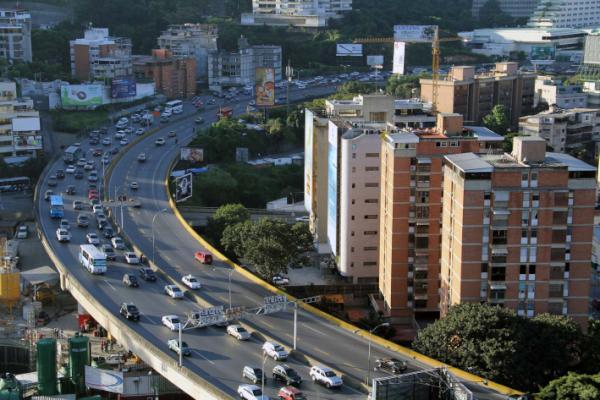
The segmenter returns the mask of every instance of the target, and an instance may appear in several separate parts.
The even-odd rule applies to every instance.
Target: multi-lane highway
[[[194,118],[199,114],[192,111],[189,117],[165,126],[131,146],[114,167],[105,190],[111,200],[115,200],[115,193],[132,195],[142,203],[141,208],[124,207],[122,222],[118,211],[113,214],[127,236],[150,259],[153,253],[153,232],[155,240],[155,263],[168,275],[178,280],[185,274],[191,273],[198,277],[203,286],[198,292],[206,304],[228,305],[230,286],[233,306],[259,307],[270,292],[235,272],[224,262],[217,260],[210,266],[202,265],[193,260],[193,253],[200,249],[200,245],[184,228],[169,207],[164,181],[172,161],[179,153],[179,146],[191,140]],[[106,275],[94,276],[85,271],[77,261],[79,245],[85,242],[85,234],[89,231],[97,231],[93,221],[88,229],[78,228],[74,222],[79,211],[74,211],[71,205],[73,200],[87,201],[87,180],[76,180],[70,174],[54,190],[65,190],[68,185],[77,185],[76,195],[65,195],[65,216],[71,222],[73,237],[70,243],[59,244],[54,233],[59,222],[49,218],[49,204],[39,195],[38,214],[40,226],[56,256],[69,268],[69,273],[99,302],[117,316],[120,302],[134,302],[143,314],[139,322],[123,321],[161,350],[169,354],[166,341],[177,336],[160,323],[162,315],[174,314],[184,317],[186,313],[204,307],[189,299],[173,300],[163,294],[164,281],[152,283],[142,281],[139,288],[126,288],[121,281],[124,273],[133,272],[138,268],[125,264],[121,255],[116,262],[111,262]],[[240,377],[244,365],[263,367],[269,378],[275,362],[271,359],[264,359],[261,350],[262,343],[254,337],[248,342],[240,342],[226,334],[224,328],[211,327],[184,331],[184,339],[192,349],[192,356],[184,360],[184,366],[233,397],[239,384],[248,382]],[[368,371],[368,344],[365,339],[306,311],[298,310],[298,351],[359,381],[366,379]],[[247,320],[259,332],[275,339],[290,350],[293,337],[293,313],[288,311],[275,314],[250,316]],[[308,367],[290,359],[288,363],[298,371],[304,380],[302,387],[308,398],[335,399],[365,398],[365,394],[347,385],[336,391],[331,391],[309,381]],[[371,356],[372,360],[385,356],[403,359],[401,355],[373,343]],[[466,384],[474,393],[494,397],[495,393],[482,384]],[[268,379],[265,389],[267,395],[275,397],[280,385]],[[404,358],[409,364],[409,370],[431,368],[412,359]],[[215,120],[215,107],[201,112],[208,124]],[[88,158],[92,159],[89,142],[85,139],[81,145]],[[246,102],[233,103],[236,115],[244,110]],[[167,143],[161,147],[154,144],[157,137],[164,137]],[[145,163],[138,163],[137,157],[142,151],[148,158]],[[51,167],[49,174],[65,166],[60,161]],[[130,192],[129,185],[134,181],[140,185],[138,190]],[[47,177],[41,184],[40,194],[47,188]],[[175,131],[178,139],[167,137],[168,131]],[[385,372],[372,372],[370,376],[385,376]],[[306,94],[295,91],[291,96],[302,96]],[[96,158],[97,169],[101,170],[100,159]],[[194,190],[210,190],[210,188],[194,188]],[[109,207],[113,202],[109,201],[104,204]]]

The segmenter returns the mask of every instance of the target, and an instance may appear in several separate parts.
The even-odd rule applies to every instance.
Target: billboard
[[[334,257],[338,255],[337,247],[338,227],[338,168],[338,128],[336,124],[329,120],[328,131],[328,165],[327,210],[327,235],[329,244]]]
[[[314,126],[314,115],[312,111],[307,108],[305,111],[305,138],[304,161],[304,187],[305,209],[310,213],[312,210],[312,198],[313,176],[313,170]]]
[[[12,128],[12,132],[27,132],[38,131],[41,129],[40,125],[40,121],[39,117],[18,117],[11,120]]]
[[[119,78],[114,78],[111,83],[111,98],[128,98],[135,97],[137,93],[136,88],[136,82],[134,77],[123,77]]]
[[[336,44],[336,56],[341,57],[362,57],[363,51],[362,44]]]
[[[184,147],[180,149],[180,160],[185,161],[196,163],[200,163],[204,161],[204,156],[202,148],[196,148]]]
[[[38,135],[18,134],[14,134],[14,150],[39,150],[43,149],[43,141],[42,136]]]
[[[273,68],[257,67],[255,74],[255,93],[256,97],[255,101],[257,106],[273,106],[275,103],[275,73]]]
[[[392,73],[402,75],[404,74],[405,56],[405,46],[406,46],[405,42],[398,42],[398,41],[394,43],[393,64],[393,68]]]
[[[98,84],[89,84],[85,85],[65,85],[61,86],[61,99],[63,107],[92,106],[97,106],[102,105],[102,85]]]
[[[176,178],[175,183],[176,187],[175,200],[177,202],[185,201],[192,196],[192,176],[191,172]]]
[[[590,34],[585,37],[584,60],[584,64],[600,64],[600,35],[596,34]]]
[[[430,42],[433,40],[437,26],[433,25],[394,25],[394,41],[399,42],[409,42],[413,43],[424,42]]]
[[[532,46],[530,52],[530,61],[553,61],[555,57],[555,50],[554,46]]]
[[[124,382],[123,373],[119,371],[100,369],[89,366],[85,366],[85,385],[90,388],[110,392],[123,394],[123,384]]]
[[[384,61],[384,56],[382,55],[368,55],[367,58],[367,65],[372,66],[379,66],[383,65]]]

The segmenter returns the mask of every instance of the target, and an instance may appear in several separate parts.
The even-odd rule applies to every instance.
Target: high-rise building
[[[566,315],[585,326],[588,320],[594,211],[597,169],[567,154],[546,152],[546,143],[542,138],[528,137],[516,137],[512,154],[482,154],[466,153],[446,156],[444,165],[441,262],[441,295],[440,304],[442,316],[453,304],[482,302],[499,305],[516,310],[519,315],[530,317],[543,313]]]
[[[498,4],[503,12],[515,18],[529,18],[533,13],[540,0],[498,0]],[[472,5],[472,16],[478,19],[481,8],[490,0],[473,0]]]
[[[580,68],[579,74],[583,82],[583,90],[588,96],[588,107],[600,107],[600,34],[590,34],[586,36],[583,63]]]
[[[600,24],[600,1],[596,0],[540,0],[540,1],[529,21],[527,26],[543,28],[597,28]]]
[[[217,50],[218,29],[216,25],[208,24],[197,24],[187,23],[179,25],[171,25],[164,31],[160,35],[157,40],[159,48],[171,50],[173,56],[185,58],[192,57],[196,59],[197,70],[196,73],[199,83],[208,83],[208,54],[213,51]]]
[[[334,18],[339,18],[343,12],[352,11],[352,0],[252,0],[252,13],[242,13],[241,20],[242,25],[271,25],[315,27],[323,27],[327,25],[329,19]]]
[[[131,56],[132,45],[130,38],[116,37],[110,37],[108,28],[89,28],[84,32],[84,37],[70,41],[71,72],[74,77],[83,81],[88,81],[110,79],[117,77],[123,77],[132,75],[133,71]]]
[[[0,58],[7,60],[19,62],[32,62],[32,57],[31,30],[32,29],[31,16],[28,11],[18,10],[0,10]]]
[[[179,98],[177,99],[189,98],[195,95],[196,91],[196,59],[193,57],[174,57],[169,50],[163,49],[152,49],[152,56],[137,55],[133,56],[133,65],[135,76],[140,78],[153,80],[157,91],[161,92],[169,98]]]
[[[442,168],[444,155],[468,152],[483,153],[492,152],[502,145],[502,137],[486,128],[463,126],[462,115],[456,114],[439,113],[436,128],[406,130],[382,135],[381,145],[381,179],[379,245],[379,300],[372,302],[378,305],[378,310],[395,322],[411,324],[415,314],[437,314],[439,310],[439,288],[441,227],[440,222],[442,207]]]
[[[569,85],[557,80],[550,76],[538,76],[535,82],[535,86],[534,107],[547,106],[547,107],[554,106],[565,109],[578,108],[587,107],[588,94],[584,93],[580,85]]]
[[[512,129],[516,129],[518,125],[518,118],[523,115],[528,115],[533,113],[534,92],[536,75],[532,73],[520,73],[516,62],[502,62],[496,64],[495,70],[485,74],[475,75],[475,68],[471,66],[453,67],[451,72],[445,78],[441,78],[438,83],[437,110],[441,112],[462,114],[466,122],[477,125],[481,123],[484,117],[491,112],[494,105],[504,105]],[[432,79],[420,79],[421,95],[423,101],[432,102]]]

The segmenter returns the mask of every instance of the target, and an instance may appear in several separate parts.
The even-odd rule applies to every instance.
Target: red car
[[[103,154],[103,150],[101,149],[94,149],[93,154],[93,156],[98,157],[102,156]]]
[[[99,194],[97,190],[93,189],[92,189],[88,191],[88,200],[97,199],[99,198]]]
[[[306,400],[306,398],[302,392],[298,389],[292,386],[286,386],[288,387],[283,387],[279,390],[278,395],[279,399],[284,400]]]
[[[210,253],[202,251],[198,251],[196,252],[195,252],[194,256],[196,260],[203,264],[208,264],[206,265],[212,264],[212,256]]]

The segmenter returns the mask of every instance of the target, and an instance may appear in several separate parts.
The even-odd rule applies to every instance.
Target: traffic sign
[[[283,311],[285,310],[288,302],[286,297],[282,295],[275,296],[269,296],[264,298],[264,302],[263,311],[264,314],[268,314]]]
[[[225,312],[225,317],[226,321],[238,320],[238,319],[242,318],[245,308],[244,306],[237,306],[239,307],[234,307],[226,309]]]
[[[195,326],[200,327],[208,326],[218,324],[226,321],[226,315],[225,317],[223,306],[216,306],[214,307],[207,308],[191,313],[190,318]]]

